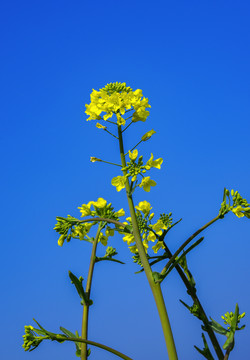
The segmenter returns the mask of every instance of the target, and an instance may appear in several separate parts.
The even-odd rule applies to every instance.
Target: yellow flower
[[[155,181],[150,179],[150,177],[144,177],[142,180],[141,184],[138,186],[143,187],[144,191],[149,192],[151,190],[151,186],[156,186],[156,182]]]
[[[105,234],[107,238],[110,236],[114,236],[114,229],[111,229],[108,225],[106,228]]]
[[[129,250],[133,253],[137,253],[138,251],[137,246],[135,245],[131,246],[130,245]]]
[[[108,237],[103,235],[103,234],[101,231],[99,237],[98,242],[99,242],[103,243],[101,244],[105,246],[107,245]]]
[[[156,133],[153,129],[149,131],[143,135],[141,139],[142,141],[146,141],[151,138],[152,135]]]
[[[65,239],[65,236],[63,235],[61,235],[58,240],[58,245],[62,247]]]
[[[90,230],[93,224],[91,223],[85,223],[79,226],[75,226],[75,227],[72,232],[72,237],[75,238],[79,237],[79,240],[83,240],[85,236]]]
[[[125,188],[125,181],[126,181],[125,177],[121,176],[116,176],[118,177],[113,178],[111,182],[112,185],[116,187],[116,189],[118,192],[122,189]]]
[[[161,249],[164,249],[164,246],[162,241],[158,241],[153,247],[152,245],[152,248],[155,254],[156,253]]]
[[[149,111],[146,111],[144,107],[140,107],[137,111],[135,111],[133,115],[132,120],[134,122],[143,121],[144,123],[149,115]]]
[[[161,158],[159,158],[155,160],[153,160],[153,155],[151,152],[151,156],[150,158],[147,162],[145,168],[148,170],[153,167],[160,169],[161,169],[161,165],[163,161],[163,159]]]
[[[153,216],[154,218],[154,213],[151,213],[148,219],[149,221],[152,220]]]
[[[87,203],[89,204],[82,204],[82,206],[77,208],[80,210],[80,211],[82,215],[80,216],[82,217],[89,216],[87,215],[92,215],[92,213],[90,209],[92,202]]]
[[[107,201],[102,198],[97,198],[99,199],[95,202],[92,202],[93,205],[98,208],[104,208],[106,206],[107,202]]]
[[[108,127],[101,125],[103,124],[98,123],[97,122],[96,127],[100,129],[104,129],[104,130]]]
[[[90,157],[90,161],[93,162],[100,161],[98,162],[103,161],[101,159],[94,157]]]
[[[158,232],[162,229],[167,230],[168,228],[163,222],[162,220],[158,220],[156,224],[152,225],[152,229],[158,234]]]
[[[136,209],[142,212],[147,216],[152,208],[149,202],[145,201],[141,201],[137,206],[135,206]]]
[[[156,240],[156,236],[151,230],[148,235],[147,240],[150,241],[154,242]]]
[[[132,245],[130,244],[133,243],[135,240],[133,234],[127,234],[123,237],[123,241],[126,241],[128,245]]]
[[[125,119],[121,117],[122,116],[118,113],[116,114],[117,120],[117,125],[125,125],[126,123]]]
[[[144,110],[151,107],[148,103],[148,99],[144,98],[143,99],[142,90],[138,90],[134,91],[124,83],[112,83],[105,86],[105,88],[98,90],[100,91],[93,90],[90,96],[91,103],[86,105],[86,109],[85,113],[89,116],[87,120],[98,120],[102,119],[101,113],[104,113],[103,120],[110,118],[115,114],[117,115],[117,125],[125,125],[125,120],[120,116],[125,114],[126,110],[130,110],[132,108],[135,110],[133,118],[133,121],[145,121],[150,112]]]
[[[135,161],[138,155],[138,150],[136,149],[131,152],[129,149],[129,156],[130,160]]]
[[[122,209],[121,209],[114,214],[118,217],[125,216],[125,211]]]
[[[237,207],[232,209],[232,211],[236,216],[240,218],[243,217],[244,217],[244,213],[241,211],[244,211],[244,208],[241,206],[237,206]]]
[[[147,253],[148,248],[149,246],[148,245],[148,241],[146,238],[144,241],[143,239],[143,244],[145,252]]]

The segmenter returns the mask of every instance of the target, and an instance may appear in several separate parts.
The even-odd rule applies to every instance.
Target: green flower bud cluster
[[[140,156],[137,163],[135,162],[136,161],[131,159],[130,162],[127,162],[127,166],[121,169],[124,171],[127,171],[126,177],[131,177],[132,179],[132,181],[136,181],[138,175],[146,172],[146,169],[144,165],[143,167],[143,156]]]
[[[53,229],[61,235],[58,240],[58,245],[61,247],[66,239],[68,243],[72,238],[74,238],[82,240],[88,240],[90,239],[85,239],[85,237],[88,233],[92,225],[93,224],[87,223],[80,223],[80,220],[77,219],[69,215],[68,214],[67,218],[60,217],[56,217],[57,223]]]
[[[141,233],[147,232],[148,230],[148,214],[146,217],[144,213],[144,216],[142,216],[141,212],[137,210],[136,212],[136,216],[139,229]]]
[[[49,338],[44,336],[43,337],[39,336],[36,336],[35,329],[31,326],[25,326],[25,335],[23,335],[24,344],[21,346],[23,347],[25,351],[31,351],[38,347],[41,342],[46,338]]]
[[[141,260],[138,253],[135,253],[132,257],[134,263],[138,264],[139,266],[143,267]],[[147,253],[146,255],[149,260],[150,257]]]
[[[106,258],[111,258],[119,253],[116,252],[116,249],[110,246],[108,248],[107,246],[106,252],[104,256]]]
[[[172,217],[172,213],[170,212],[169,214],[165,214],[165,213],[160,214],[160,219],[163,223],[165,225],[169,228],[171,227],[173,221]]]
[[[224,320],[224,324],[229,325],[228,328],[229,330],[232,324],[232,322],[234,318],[234,313],[232,312],[228,312],[224,314],[225,315],[220,317]],[[245,316],[245,312],[242,312],[244,313],[238,315],[238,317],[237,324],[239,323],[241,319]],[[237,326],[236,329],[237,330],[240,328]]]
[[[116,82],[115,83],[111,83],[107,84],[104,88],[100,89],[101,90],[105,91],[110,95],[115,92],[121,93],[122,92],[128,92],[132,91],[132,88],[126,86],[126,83]]]

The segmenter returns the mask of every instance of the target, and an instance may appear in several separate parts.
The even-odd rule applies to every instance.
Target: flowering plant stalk
[[[87,120],[102,121],[96,123],[96,127],[112,136],[118,144],[120,155],[121,163],[117,164],[112,161],[107,161],[94,156],[90,157],[91,162],[101,162],[118,167],[122,172],[110,181],[115,188],[119,192],[125,188],[130,216],[124,222],[119,219],[125,215],[124,210],[115,211],[112,204],[101,198],[96,201],[91,201],[79,207],[83,221],[69,215],[67,218],[57,216],[57,223],[54,229],[60,234],[58,245],[62,247],[65,241],[69,242],[72,238],[86,241],[92,244],[92,250],[86,286],[84,290],[82,277],[78,278],[69,271],[69,276],[79,295],[83,306],[82,330],[80,335],[61,327],[62,334],[52,333],[46,330],[37,322],[38,328],[26,325],[23,346],[25,350],[33,350],[44,340],[54,340],[59,342],[74,341],[76,348],[76,356],[84,360],[91,354],[87,344],[100,347],[124,359],[131,359],[127,356],[116,350],[88,339],[88,318],[90,307],[93,303],[90,297],[94,269],[97,262],[108,261],[124,264],[115,258],[117,254],[116,249],[108,246],[108,238],[114,235],[115,231],[122,235],[133,255],[133,261],[140,266],[139,272],[145,272],[150,287],[157,307],[167,348],[168,358],[172,360],[178,359],[174,340],[161,287],[164,280],[173,269],[177,271],[194,303],[190,306],[181,301],[184,306],[197,318],[202,322],[202,330],[209,336],[216,358],[223,360],[227,359],[234,347],[236,330],[242,330],[244,326],[238,327],[239,323],[244,314],[239,315],[239,308],[237,303],[234,312],[227,313],[222,317],[226,328],[207,316],[198,296],[194,278],[187,264],[187,254],[199,245],[204,240],[204,236],[192,242],[200,233],[231,211],[238,217],[250,218],[250,205],[237,191],[224,189],[223,200],[218,214],[193,234],[173,253],[167,245],[166,238],[169,231],[181,221],[181,219],[173,223],[172,213],[162,213],[155,222],[151,204],[145,200],[141,201],[135,207],[133,196],[136,189],[141,188],[146,192],[150,191],[157,183],[145,174],[154,168],[161,169],[163,158],[154,159],[153,153],[146,163],[139,153],[137,147],[142,143],[149,140],[156,132],[152,129],[142,136],[139,142],[131,149],[125,152],[123,141],[124,132],[131,126],[140,121],[145,122],[149,114],[150,105],[139,89],[134,91],[124,83],[111,83],[98,91],[92,90],[90,104],[86,105]],[[213,360],[214,356],[210,350],[204,333],[202,333],[203,349],[195,348],[203,357],[209,360]],[[216,337],[216,333],[226,336],[226,343],[221,347]],[[153,266],[160,262],[165,263],[161,272],[153,271]],[[106,253],[102,256],[97,256],[98,245],[106,247]],[[93,227],[98,226],[94,238],[91,234]]]

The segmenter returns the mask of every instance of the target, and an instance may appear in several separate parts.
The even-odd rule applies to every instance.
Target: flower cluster
[[[106,120],[110,118],[115,114],[116,116],[116,121],[117,125],[125,125],[127,118],[122,117],[127,111],[134,110],[132,117],[133,122],[141,121],[145,121],[149,115],[149,113],[146,109],[151,107],[148,103],[148,98],[143,97],[142,90],[138,89],[134,91],[124,83],[112,83],[97,91],[93,89],[93,90],[90,96],[91,101],[90,104],[86,104],[86,109],[85,113],[89,116],[87,121],[92,120]],[[101,126],[99,124],[98,128],[105,128]]]
[[[154,217],[154,213],[150,213],[152,208],[149,202],[145,201],[141,201],[137,206],[135,206],[136,210],[136,214],[138,225],[142,238],[145,251],[147,252],[149,247],[148,242],[154,242],[157,240],[156,244],[151,248],[156,254],[159,250],[164,248],[163,241],[160,240],[160,236],[162,235],[163,231],[168,229],[172,223],[171,212],[169,215],[161,214],[160,217],[155,224],[152,224],[151,221]],[[133,234],[123,233],[122,231],[120,232],[124,234],[123,241],[127,242],[127,246],[128,245],[131,252],[135,254],[138,252]],[[130,217],[126,219],[129,223],[125,222],[124,224],[133,224]]]
[[[88,235],[89,232],[92,226],[98,222],[83,222],[69,215],[67,218],[57,217],[57,223],[54,229],[61,235],[58,241],[58,245],[62,246],[65,240],[69,241],[73,238],[92,242],[92,239]],[[123,208],[116,212],[114,210],[111,203],[107,204],[106,200],[99,197],[97,201],[91,201],[87,204],[82,204],[82,206],[78,207],[81,213],[82,218],[87,216],[103,218],[117,220],[119,221],[120,217],[125,215]],[[99,241],[105,246],[107,245],[108,237],[114,235],[114,230],[105,224],[102,228],[106,227],[105,231],[105,235],[101,232],[99,237]]]
[[[152,186],[156,186],[156,182],[153,180],[151,180],[149,176],[145,177],[143,175],[147,170],[154,168],[161,169],[161,165],[163,161],[162,157],[155,160],[154,161],[154,157],[152,153],[150,158],[144,166],[143,163],[143,156],[139,157],[137,163],[136,161],[138,154],[138,150],[129,151],[129,156],[130,160],[122,170],[128,173],[124,176],[118,176],[112,179],[111,184],[116,187],[117,191],[119,191],[125,187],[127,177],[131,177],[132,182],[137,181],[137,177],[139,174],[142,175],[142,179],[138,186],[143,188],[145,192],[149,192]]]
[[[232,312],[228,312],[223,316],[221,316],[222,320],[223,318],[224,324],[228,325],[228,329],[230,329],[234,317],[234,313]],[[244,313],[238,315],[238,319],[237,323],[239,323],[241,319],[245,316],[245,312],[242,312]],[[238,325],[236,329],[240,329],[238,327]]]
[[[219,215],[222,217],[231,210],[237,217],[241,218],[245,216],[245,217],[250,219],[250,204],[240,195],[238,191],[231,190],[231,194],[228,189],[224,189],[223,201],[220,208]]]
[[[46,338],[46,337],[37,336],[35,330],[32,326],[25,326],[25,335],[23,335],[24,344],[21,346],[23,347],[25,351],[33,350],[37,347],[38,347],[42,340]]]

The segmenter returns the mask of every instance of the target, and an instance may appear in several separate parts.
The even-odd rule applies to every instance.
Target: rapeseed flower
[[[142,180],[140,185],[138,186],[143,187],[144,192],[145,191],[148,192],[151,190],[151,186],[156,186],[156,182],[155,181],[150,179],[150,177],[144,177]]]
[[[153,129],[149,131],[143,135],[141,139],[142,141],[146,141],[152,137],[152,135],[156,133]]]
[[[133,92],[131,88],[127,87],[125,83],[112,83],[101,89],[99,91],[93,90],[90,96],[90,104],[86,104],[86,109],[85,113],[89,116],[87,121],[94,120],[101,120],[99,119],[107,120],[116,114],[117,122],[119,126],[126,124],[126,120],[120,115],[124,115],[126,111],[134,110],[132,117],[133,122],[141,121],[145,121],[150,112],[145,109],[151,107],[148,103],[148,98],[143,97],[142,90],[138,89]],[[96,127],[104,129],[100,124]],[[103,117],[100,115],[104,113]]]
[[[145,201],[141,201],[137,206],[135,206],[136,209],[144,213],[145,215],[146,216],[147,216],[152,208],[149,202]]]
[[[147,162],[145,168],[148,170],[152,168],[153,167],[158,168],[156,169],[161,169],[161,165],[163,161],[162,157],[155,160],[153,160],[154,157],[152,153],[151,152],[151,156],[150,158]]]
[[[116,177],[111,180],[111,184],[117,188],[115,189],[119,192],[121,189],[125,188],[125,184],[126,178],[123,176],[118,176]]]
[[[129,149],[129,156],[130,160],[135,161],[138,155],[138,150],[136,149],[131,152]]]

